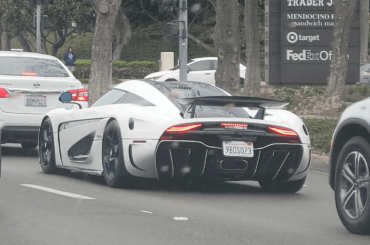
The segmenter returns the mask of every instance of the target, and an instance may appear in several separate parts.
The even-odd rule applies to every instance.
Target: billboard
[[[326,85],[328,77],[330,73],[330,65],[332,57],[333,30],[335,18],[334,0],[269,0],[266,9],[266,55],[266,77],[269,84],[276,85]],[[359,81],[359,73],[360,59],[359,52],[360,48],[359,17],[359,9],[357,5],[353,18],[351,29],[348,53],[348,67],[347,84],[353,84]]]

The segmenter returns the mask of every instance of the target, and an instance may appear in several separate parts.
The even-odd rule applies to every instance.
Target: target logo
[[[287,37],[287,41],[290,43],[296,43],[298,41],[298,37],[297,33],[293,32],[289,32],[291,33],[288,33]]]

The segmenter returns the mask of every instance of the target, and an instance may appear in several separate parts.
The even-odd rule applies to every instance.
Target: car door
[[[93,166],[94,163],[99,163],[102,161],[94,161],[92,152],[94,139],[103,124],[103,128],[111,114],[107,114],[104,106],[114,104],[118,102],[127,95],[127,92],[119,89],[112,89],[100,98],[88,108],[77,110],[70,114],[70,120],[66,121],[59,126],[60,149],[63,166],[73,167],[83,169],[96,169],[96,166]],[[97,149],[101,151],[101,148]]]
[[[188,81],[195,81],[202,82],[214,85],[215,83],[214,75],[216,71],[214,63],[215,63],[214,60],[202,60],[198,61],[195,61],[195,62],[188,65]]]

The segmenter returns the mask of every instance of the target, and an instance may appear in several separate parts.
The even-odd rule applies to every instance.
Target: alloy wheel
[[[345,212],[349,218],[353,219],[357,219],[361,217],[365,210],[367,206],[369,195],[369,184],[370,180],[368,164],[364,156],[360,152],[356,151],[351,151],[346,158],[341,171],[340,180],[340,188],[339,193],[342,207]]]

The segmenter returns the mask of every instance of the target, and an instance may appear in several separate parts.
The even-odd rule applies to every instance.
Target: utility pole
[[[39,0],[37,2],[36,0],[37,8],[37,14],[36,12],[37,17],[36,34],[37,38],[36,43],[36,47],[37,53],[40,53],[41,51],[41,1]]]
[[[166,32],[167,35],[179,38],[179,64],[180,68],[179,71],[179,75],[180,81],[187,82],[188,66],[187,68],[188,58],[188,15],[187,0],[163,0],[163,7],[168,8],[172,11],[174,8],[179,10],[179,20],[167,23],[167,27]]]
[[[180,81],[187,82],[188,66],[187,68],[188,58],[188,17],[187,0],[180,0],[179,3],[179,22],[180,28],[179,49],[180,71],[179,77]]]

